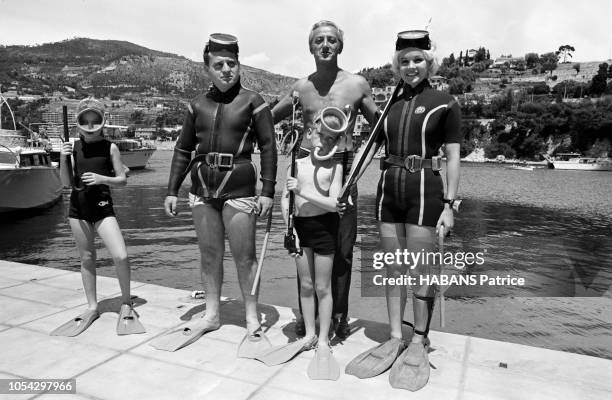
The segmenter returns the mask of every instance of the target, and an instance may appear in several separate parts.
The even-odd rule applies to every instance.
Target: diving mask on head
[[[104,107],[103,103],[91,97],[83,100],[79,103],[77,110],[76,122],[78,126],[82,131],[90,133],[96,132],[102,129],[105,124]]]
[[[322,109],[314,119],[314,124],[320,136],[330,136],[334,138],[336,143],[330,151],[325,155],[320,155],[321,145],[315,147],[313,151],[313,155],[317,160],[324,161],[333,157],[338,149],[337,143],[341,136],[346,134],[350,118],[350,107],[347,105],[348,115],[345,112],[338,108],[333,106],[329,106]]]

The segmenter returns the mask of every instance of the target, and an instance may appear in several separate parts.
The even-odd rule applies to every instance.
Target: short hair
[[[343,38],[343,32],[334,22],[327,20],[322,20],[317,22],[313,25],[309,34],[308,42],[309,46],[312,52],[312,41],[314,38],[314,31],[319,28],[327,26],[331,27],[335,29],[338,40],[340,43],[340,47],[338,53],[342,53],[344,41]]]
[[[409,50],[416,50],[420,51],[423,55],[428,64],[428,77],[435,75],[439,68],[439,65],[435,51],[436,47],[434,42],[431,42],[431,50],[426,50],[414,48],[405,48],[400,50],[396,50],[393,55],[391,68],[394,73],[399,77],[399,57],[404,53]]]

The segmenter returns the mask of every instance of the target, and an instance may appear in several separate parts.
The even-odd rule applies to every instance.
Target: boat
[[[599,171],[612,171],[612,159],[608,158],[583,157],[580,153],[559,153],[554,157],[546,156],[550,168],[561,170],[576,170]]]
[[[62,197],[62,185],[58,169],[51,164],[50,157],[45,148],[14,146],[21,137],[25,145],[27,139],[17,133],[11,134],[4,130],[0,134],[0,194],[0,214],[47,208],[56,203]],[[10,145],[2,144],[3,143],[10,143]]]
[[[536,168],[534,166],[526,165],[515,164],[507,167],[507,168],[511,169],[528,171],[532,171]]]

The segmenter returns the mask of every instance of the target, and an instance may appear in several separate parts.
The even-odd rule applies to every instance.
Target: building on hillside
[[[500,69],[504,66],[509,69],[512,70],[518,69],[521,64],[525,62],[524,57],[513,57],[510,55],[506,56],[502,55],[494,60],[494,61],[489,67],[489,69]]]
[[[113,125],[119,125],[123,126],[128,125],[128,118],[126,115],[119,113],[107,113],[106,116],[106,123]]]
[[[141,138],[147,140],[151,140],[157,129],[148,127],[149,128],[137,128],[135,131],[135,138]]]
[[[42,117],[43,121],[47,123],[58,124],[62,124],[63,122],[63,117],[61,112],[50,111],[46,111],[42,113]],[[69,123],[70,122],[75,121],[76,117],[76,115],[74,111],[72,111],[68,110],[68,115],[67,115]]]
[[[443,91],[447,91],[449,87],[447,78],[444,77],[439,75],[436,75],[429,78],[430,83],[433,88],[437,90]]]
[[[378,107],[382,108],[391,97],[394,90],[394,86],[387,86],[383,88],[372,87],[372,95],[375,102]]]

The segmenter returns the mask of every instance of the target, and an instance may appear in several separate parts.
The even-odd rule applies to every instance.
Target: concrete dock
[[[432,369],[428,386],[415,393],[391,388],[388,382],[388,372],[375,378],[363,380],[343,373],[338,381],[311,381],[305,372],[314,352],[303,353],[289,363],[275,367],[268,367],[255,360],[236,358],[237,347],[245,332],[243,303],[227,298],[223,304],[223,326],[217,331],[207,334],[195,343],[174,353],[159,351],[148,345],[149,341],[185,323],[205,309],[204,302],[191,299],[188,292],[149,284],[133,282],[132,291],[140,318],[148,333],[142,335],[116,336],[115,329],[120,304],[118,283],[115,278],[98,277],[98,295],[102,315],[86,332],[74,338],[48,336],[50,331],[84,311],[86,304],[79,273],[5,261],[0,263],[0,379],[35,378],[76,378],[77,394],[0,395],[0,399],[122,399],[347,399],[484,399],[612,399],[612,361],[605,359],[447,333],[431,332],[432,349],[429,356]],[[385,324],[362,320],[351,320],[353,334],[343,342],[332,340],[334,354],[343,368],[355,355],[388,338]],[[261,304],[260,310],[268,336],[273,344],[282,344],[294,339],[293,329],[294,311],[288,308]]]

